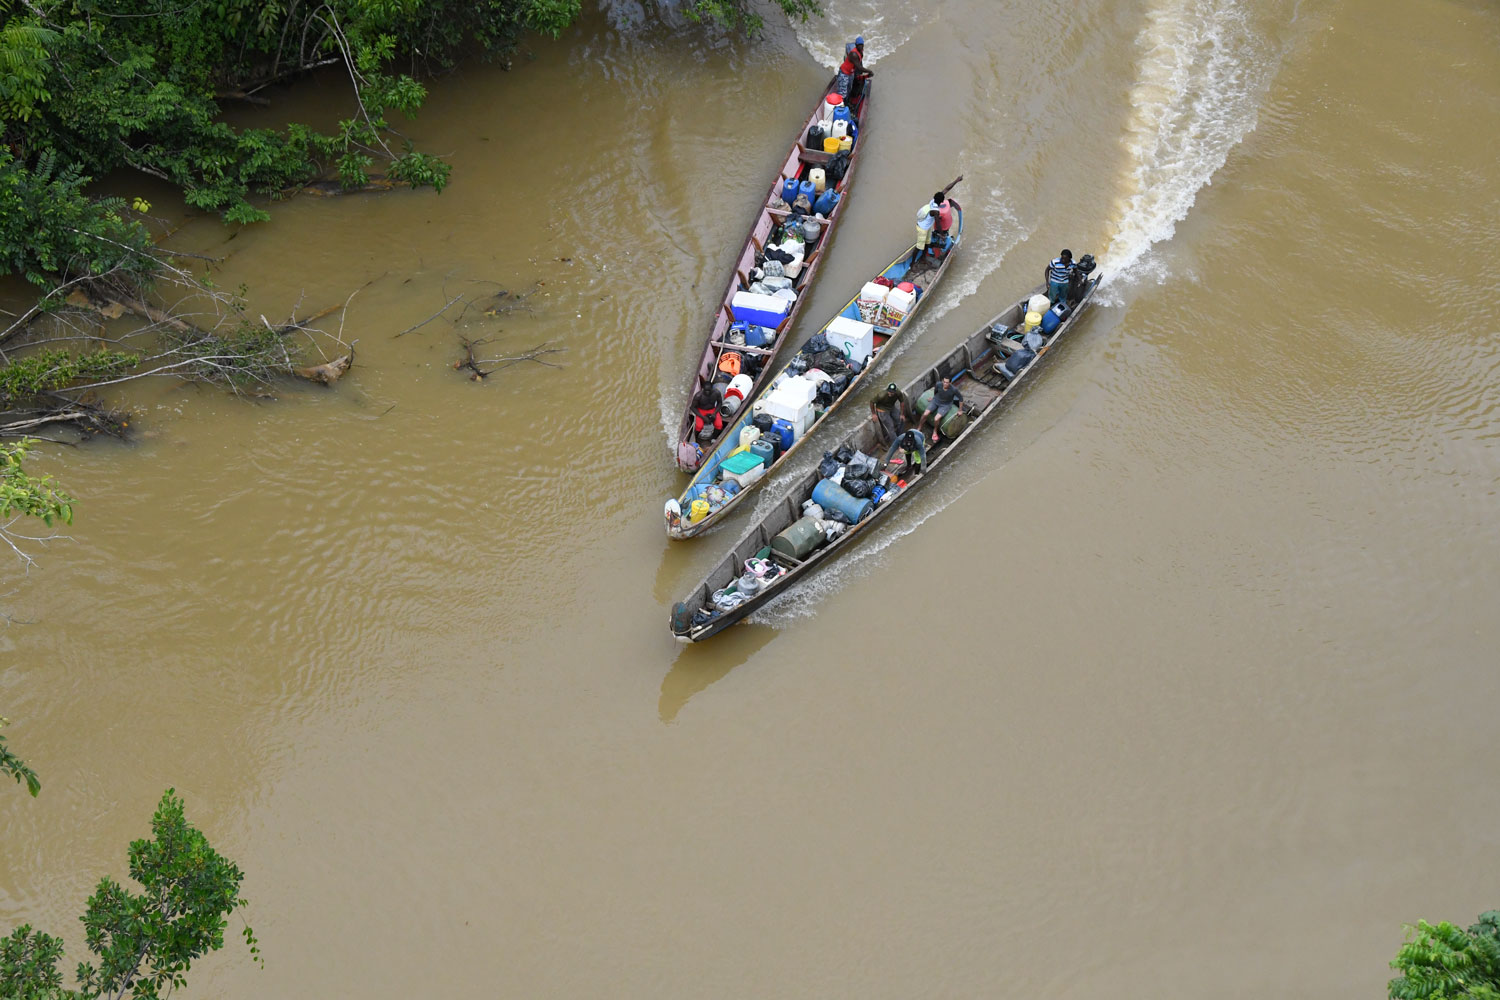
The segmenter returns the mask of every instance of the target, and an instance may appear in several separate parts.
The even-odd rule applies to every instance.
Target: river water
[[[1379,996],[1406,920],[1468,920],[1500,902],[1500,793],[1491,748],[1500,689],[1500,338],[1500,11],[1488,0],[1135,0],[1047,5],[991,0],[830,0],[827,19],[746,44],[660,23],[623,0],[515,59],[436,81],[412,135],[455,167],[449,190],[284,202],[271,223],[232,234],[214,219],[190,219],[175,245],[228,256],[219,283],[249,285],[252,311],[276,319],[344,301],[358,365],[334,390],[288,388],[271,401],[165,384],[137,394],[134,442],[41,452],[36,463],[80,497],[78,521],[5,600],[0,692],[10,740],[44,776],[42,796],[0,795],[0,928],[31,920],[83,950],[76,916],[98,875],[117,875],[163,788],[175,786],[215,845],[242,864],[265,969],[234,943],[192,975],[197,996],[1046,996]],[[886,369],[905,380],[1037,279],[1060,246],[1101,256],[1106,300],[986,431],[884,531],[765,614],[697,648],[672,642],[666,614],[747,523],[669,546],[660,503],[681,488],[668,451],[692,359],[756,204],[846,36],[866,34],[877,88],[852,204],[803,320],[819,323],[897,251],[924,196],[959,173],[969,237],[948,283]],[[452,369],[465,335],[489,358],[553,343],[561,370],[520,364],[477,384]],[[333,76],[282,92],[270,117],[344,114],[347,84]],[[460,294],[475,302],[397,338]],[[166,192],[122,182],[173,214]]]

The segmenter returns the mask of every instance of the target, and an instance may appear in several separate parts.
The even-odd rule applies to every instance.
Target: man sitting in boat
[[[1045,273],[1045,279],[1047,283],[1049,301],[1054,305],[1067,299],[1074,267],[1071,250],[1064,248],[1058,257],[1053,259],[1047,267]]]
[[[919,420],[916,429],[920,432],[929,417],[934,417],[933,430],[931,440],[934,445],[939,441],[939,429],[949,413],[962,402],[962,393],[953,387],[950,378],[944,376],[940,385],[934,392],[931,403]]]
[[[892,382],[871,401],[870,408],[872,421],[876,422],[882,440],[894,440],[912,421],[912,405],[908,396],[900,389],[896,383]]]
[[[692,405],[695,435],[701,440],[710,440],[723,429],[723,419],[718,395],[711,386],[706,385],[695,395]]]
[[[904,431],[895,438],[888,450],[882,467],[885,472],[895,478],[914,476],[922,470],[925,460],[925,448],[924,439],[920,431],[914,428]],[[903,460],[898,464],[893,466],[892,461],[898,451],[904,451]]]

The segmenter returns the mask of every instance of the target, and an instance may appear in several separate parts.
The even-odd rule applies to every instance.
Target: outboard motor
[[[1094,256],[1090,254],[1084,254],[1080,260],[1075,263],[1070,280],[1068,296],[1070,302],[1075,302],[1081,299],[1089,281],[1090,276],[1097,266]]]

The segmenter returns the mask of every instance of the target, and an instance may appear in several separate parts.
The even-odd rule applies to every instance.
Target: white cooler
[[[847,358],[863,363],[874,353],[874,327],[869,323],[863,322],[844,316],[838,316],[824,329],[824,335],[830,346],[843,352]]]

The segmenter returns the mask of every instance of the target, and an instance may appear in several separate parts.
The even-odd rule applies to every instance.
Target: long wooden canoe
[[[905,481],[905,486],[886,494],[867,517],[800,559],[771,549],[771,540],[802,517],[802,503],[810,498],[821,477],[815,469],[793,483],[782,501],[740,538],[730,551],[672,611],[670,627],[680,642],[695,642],[711,637],[789,590],[887,519],[995,414],[1003,398],[1037,367],[1037,363],[1066,335],[1089,304],[1103,275],[1094,275],[1083,284],[1077,302],[1029,363],[1009,379],[995,371],[996,361],[1003,361],[1018,344],[994,331],[1015,326],[1023,319],[1030,294],[971,334],[937,364],[904,387],[913,402],[924,391],[935,387],[947,375],[962,392],[969,421],[955,438],[930,446],[922,470]],[[769,560],[780,573],[736,605],[722,609],[713,602],[716,594],[734,585],[745,572],[746,562],[755,558]],[[886,451],[873,421],[864,421],[840,443],[883,459]],[[1044,285],[1029,294],[1045,291]]]
[[[709,489],[719,482],[721,465],[739,446],[741,432],[753,422],[753,405],[744,405],[714,451],[704,459],[690,484],[680,497],[667,503],[665,513],[667,535],[674,539],[692,538],[721,523],[729,513],[779,466],[786,462],[845,401],[853,398],[856,390],[894,339],[914,325],[915,317],[947,271],[955,250],[961,245],[964,212],[957,200],[949,199],[954,211],[949,246],[939,259],[923,254],[912,268],[907,263],[916,247],[914,242],[879,273],[893,283],[912,282],[920,293],[913,307],[895,327],[876,324],[874,333],[875,353],[872,360],[851,377],[844,391],[824,406],[816,409],[816,419],[804,434],[776,458],[758,480],[713,504],[707,516],[693,523],[686,515],[693,500],[707,496],[722,496],[722,487],[717,494]],[[819,330],[823,334],[841,316],[858,322],[861,318],[857,294]],[[784,373],[798,362],[795,356],[782,368]],[[776,383],[780,374],[764,381],[768,386]],[[811,354],[805,343],[797,356]]]
[[[824,224],[816,247],[808,252],[794,286],[797,297],[787,315],[775,329],[774,341],[759,348],[748,348],[727,344],[727,334],[734,321],[731,303],[736,293],[749,289],[749,275],[774,228],[790,214],[779,197],[783,180],[795,177],[805,179],[812,168],[826,166],[832,155],[804,146],[809,128],[820,120],[824,96],[832,91],[832,79],[819,98],[818,104],[802,126],[763,203],[731,271],[724,296],[716,312],[688,394],[673,451],[674,460],[682,471],[694,472],[704,456],[713,454],[725,433],[706,443],[695,441],[692,400],[715,375],[721,354],[726,350],[762,355],[765,364],[745,400],[747,406],[769,380],[771,362],[791,331],[810,290],[835,229],[844,214],[854,170],[867,140],[865,129],[873,81],[865,79],[861,96],[855,100],[852,110],[859,134],[850,151],[847,170],[834,188],[842,195]]]

